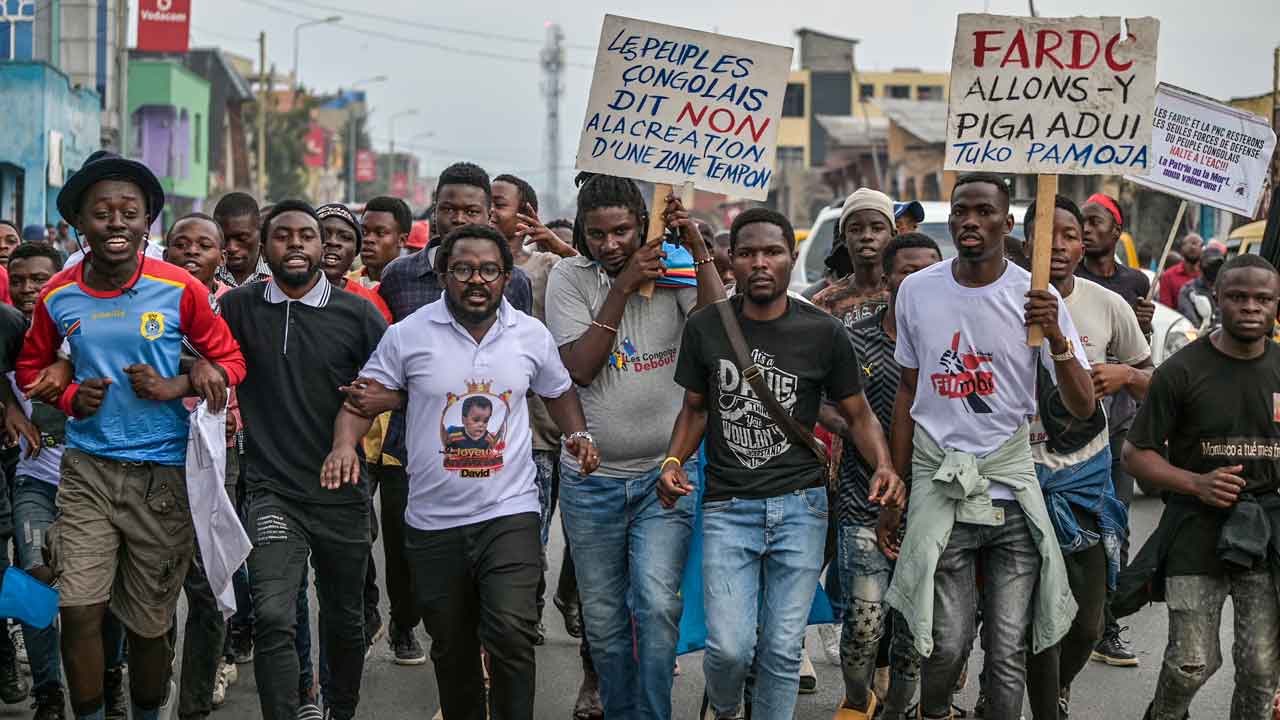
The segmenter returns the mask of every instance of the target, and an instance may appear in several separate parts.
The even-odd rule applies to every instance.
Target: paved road
[[[1165,608],[1158,604],[1124,621],[1132,627],[1127,636],[1141,660],[1140,668],[1111,668],[1092,662],[1073,687],[1072,718],[1139,720],[1152,694],[1167,633]],[[363,720],[387,720],[407,718],[430,719],[438,708],[437,688],[430,664],[412,668],[394,666],[384,641],[374,649],[365,669],[359,717]],[[558,613],[548,602],[548,642],[538,649],[538,720],[569,720],[581,674],[576,643],[565,632]],[[829,719],[843,691],[838,666],[824,658],[816,632],[811,628],[809,642],[819,677],[817,693],[800,697],[795,717],[801,720]],[[1224,666],[1199,695],[1191,710],[1194,718],[1228,718],[1232,681],[1230,609],[1224,614]],[[681,658],[682,674],[675,679],[675,719],[684,720],[696,717],[703,686],[700,654]],[[251,665],[240,665],[241,678],[229,694],[228,702],[212,717],[239,720],[260,717]],[[1159,516],[1160,502],[1142,497],[1135,504],[1132,521],[1137,540],[1146,540]],[[558,531],[553,536],[551,552],[551,585],[558,572],[562,541]],[[971,680],[959,704],[970,708],[976,696],[976,680]],[[13,706],[0,709],[0,718],[29,717],[29,711]],[[980,651],[975,651],[974,667],[980,667]]]

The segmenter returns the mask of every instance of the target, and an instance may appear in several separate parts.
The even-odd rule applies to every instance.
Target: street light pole
[[[354,110],[349,114],[348,122],[349,130],[347,147],[348,151],[347,178],[347,197],[349,202],[356,202],[356,162],[358,138],[356,127],[359,118],[355,115]],[[373,77],[354,82],[351,87],[353,91],[359,86],[383,82],[387,80],[387,75],[378,75]],[[363,115],[368,117],[367,112]]]
[[[391,165],[391,172],[389,177],[390,185],[394,185],[394,177],[397,166],[395,151],[395,122],[397,118],[402,117],[415,116],[419,113],[417,109],[408,109],[392,115],[389,121],[389,131],[390,135],[389,144],[390,150],[389,154]]]
[[[295,26],[293,33],[293,65],[292,69],[294,86],[297,87],[301,85],[299,75],[299,51],[300,47],[299,40],[300,31],[305,28],[319,25],[336,23],[342,20],[341,16],[334,15],[322,19],[306,22],[299,25]]]

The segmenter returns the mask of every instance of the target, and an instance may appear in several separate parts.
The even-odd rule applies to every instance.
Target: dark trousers
[[[1112,476],[1117,497],[1129,510],[1134,496],[1135,478],[1126,471],[1122,458],[1123,445],[1127,437],[1127,431],[1120,431],[1111,436],[1110,440],[1112,457]],[[1110,601],[1110,592],[1108,592],[1108,601],[1104,607],[1104,632],[1119,633],[1119,625],[1111,610]],[[1130,550],[1130,540],[1131,532],[1126,532],[1123,537],[1120,552],[1120,566],[1122,570],[1128,565]]]
[[[1092,652],[1102,636],[1107,592],[1107,561],[1104,548],[1100,542],[1089,548],[1064,556],[1069,585],[1078,606],[1078,611],[1066,636],[1056,645],[1029,657],[1027,669],[1027,688],[1034,719],[1039,720],[1057,720],[1059,691],[1070,687],[1072,682],[1088,663]],[[1077,519],[1083,528],[1097,531],[1097,519],[1073,508]]]
[[[390,608],[391,623],[401,632],[413,629],[421,620],[419,607],[414,595],[409,566],[405,553],[405,528],[404,517],[408,499],[408,477],[402,466],[380,465],[373,470],[380,478],[379,491],[381,510],[381,523],[384,558],[384,580]]]
[[[308,554],[315,572],[320,613],[326,618],[319,631],[324,634],[327,656],[333,676],[329,699],[334,719],[347,720],[355,715],[365,655],[363,605],[364,581],[369,550],[369,507],[367,503],[332,505],[303,503],[258,490],[249,499],[247,528],[254,545],[249,561],[250,582],[255,606],[255,674],[264,720],[294,720],[299,702],[296,682],[299,677],[299,659],[295,644],[298,592],[303,592],[302,579]]]
[[[432,641],[431,652],[439,690],[442,714],[450,720],[486,720],[486,710],[480,655],[481,645],[488,653],[491,671],[491,720],[533,720],[535,688],[536,591],[541,567],[538,513],[523,513],[445,530],[423,531],[406,526],[405,546],[422,617]]]

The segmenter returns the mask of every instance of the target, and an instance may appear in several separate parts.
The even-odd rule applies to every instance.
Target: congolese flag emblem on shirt
[[[141,316],[140,329],[140,333],[143,338],[149,341],[155,340],[163,335],[165,326],[163,313],[153,311],[151,312],[144,312]]]

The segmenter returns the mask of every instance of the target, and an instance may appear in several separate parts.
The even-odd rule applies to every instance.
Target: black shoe
[[[975,718],[984,718],[988,701],[984,692],[979,691],[978,697],[973,710],[973,714]]]
[[[364,625],[366,648],[366,658],[369,650],[383,635],[386,631],[386,627],[381,618],[380,614],[376,608],[369,608],[365,614],[365,627]]]
[[[558,594],[553,597],[553,602],[563,616],[566,632],[572,637],[577,638],[581,638],[583,634],[583,623],[581,613],[581,607],[579,601],[565,601]]]
[[[536,635],[533,644],[536,646],[541,646],[545,644],[546,640],[546,628],[543,623],[539,622],[536,628]]]
[[[16,657],[11,657],[7,661],[0,663],[0,699],[6,704],[15,704],[26,700],[30,693],[30,685],[21,673],[19,669]]]
[[[1091,654],[1091,659],[1111,666],[1122,667],[1135,667],[1139,665],[1139,660],[1132,652],[1128,650],[1120,636],[1121,633],[1128,629],[1127,626],[1113,629],[1107,632]]]
[[[54,687],[46,690],[35,692],[35,703],[31,706],[35,711],[32,720],[65,720],[65,701],[62,688]]]
[[[253,662],[254,654],[254,647],[253,638],[251,633],[245,633],[242,635],[233,635],[231,644],[235,664],[245,664]]]
[[[402,630],[393,624],[389,636],[388,641],[393,653],[395,665],[413,666],[425,664],[426,660],[426,654],[419,642],[412,628]]]
[[[107,668],[104,674],[104,720],[128,720],[129,699],[128,690],[125,685],[124,678],[124,665]]]

